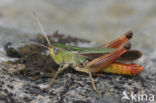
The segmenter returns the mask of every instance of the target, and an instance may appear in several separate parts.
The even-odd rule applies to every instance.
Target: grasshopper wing
[[[114,51],[105,55],[99,57],[92,60],[88,63],[87,62],[86,68],[89,68],[91,71],[97,73],[95,72],[100,72],[102,70],[110,64],[115,60],[121,55],[128,51],[129,47],[130,49],[130,44],[126,44],[118,48]]]
[[[140,51],[136,50],[131,50],[127,51],[127,52],[123,54],[118,58],[117,59],[116,61],[119,62],[129,62],[139,59],[142,55],[142,53]]]
[[[96,48],[98,47],[94,48],[90,48],[78,47],[65,45],[57,43],[53,43],[53,45],[60,48],[65,49],[71,51],[69,50],[74,51],[80,52],[78,53],[81,54],[96,53],[109,53],[115,50],[114,48],[106,48],[108,47],[104,48],[98,48],[100,47]]]

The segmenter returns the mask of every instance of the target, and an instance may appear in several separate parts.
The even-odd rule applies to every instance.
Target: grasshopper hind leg
[[[101,93],[100,92],[97,88],[95,84],[93,79],[92,74],[89,70],[89,69],[77,67],[73,68],[77,71],[84,72],[88,74],[89,74],[89,75],[91,82],[92,86],[95,91],[99,96],[100,97],[101,97]]]
[[[55,74],[50,82],[48,87],[42,89],[49,89],[50,87],[50,85],[51,87],[54,82],[59,73],[60,73],[66,69],[68,68],[69,64],[61,64],[63,65],[59,65],[61,66],[59,67],[57,72]]]
[[[100,97],[101,97],[101,93],[100,92],[97,88],[94,82],[91,72],[88,73],[92,84],[93,88],[99,96]]]

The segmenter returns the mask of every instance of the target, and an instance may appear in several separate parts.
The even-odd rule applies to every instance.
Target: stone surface
[[[71,35],[74,37],[84,38],[93,41],[98,42],[98,44],[102,44],[114,39],[129,30],[134,30],[134,37],[132,43],[133,48],[137,48],[143,52],[143,57],[137,62],[145,66],[144,71],[140,74],[136,76],[132,77],[105,74],[104,77],[94,77],[96,85],[102,93],[102,98],[99,98],[93,90],[89,79],[88,75],[82,73],[68,72],[60,75],[51,89],[50,90],[44,91],[40,88],[45,86],[49,83],[50,79],[43,78],[33,81],[29,78],[22,75],[13,75],[6,73],[6,71],[18,68],[16,65],[6,64],[0,64],[0,102],[33,102],[47,103],[52,101],[55,102],[66,102],[77,103],[81,102],[88,103],[104,103],[102,102],[108,103],[133,102],[121,100],[124,91],[130,94],[130,91],[134,91],[136,93],[143,92],[147,94],[152,94],[156,96],[156,64],[156,51],[155,47],[156,41],[155,42],[156,36],[156,12],[155,14],[156,6],[155,7],[156,1],[154,0],[147,1],[143,0],[134,1],[134,0],[129,1],[121,0],[108,0],[104,1],[86,0],[67,0],[69,1],[61,0],[35,0],[31,1],[25,0],[1,0],[0,7],[0,62],[3,61],[11,60],[14,58],[7,57],[3,48],[7,42],[12,41],[15,47],[21,45],[21,41],[28,40],[35,37],[40,31],[40,30],[32,14],[33,11],[37,11],[38,16],[45,29],[48,34],[52,34],[54,31],[58,30],[63,33]],[[80,42],[80,46],[84,45],[89,46],[94,45],[94,43],[88,44],[84,44]]]

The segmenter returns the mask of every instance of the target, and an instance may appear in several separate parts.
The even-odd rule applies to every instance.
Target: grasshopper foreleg
[[[50,88],[50,85],[51,87],[54,82],[59,73],[60,73],[66,69],[67,67],[68,69],[69,64],[61,64],[63,65],[59,65],[61,66],[59,67],[57,72],[55,74],[50,82],[48,87],[43,89],[47,89]]]

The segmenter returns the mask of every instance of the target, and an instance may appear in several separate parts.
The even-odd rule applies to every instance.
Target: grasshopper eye
[[[53,45],[49,45],[49,48],[53,48]]]

